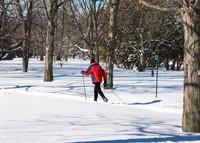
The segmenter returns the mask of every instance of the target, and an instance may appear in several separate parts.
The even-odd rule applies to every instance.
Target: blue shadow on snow
[[[157,103],[163,101],[161,100],[155,100],[150,102],[144,103],[140,103],[138,102],[128,104],[130,105],[147,105]]]
[[[135,142],[139,143],[143,143],[148,142],[146,143],[155,142],[178,142],[185,141],[183,142],[188,141],[200,141],[200,137],[199,135],[197,136],[174,136],[170,137],[158,138],[144,138],[130,139],[114,140],[110,140],[98,141],[94,141],[78,142],[75,143],[85,143],[87,142],[88,143],[137,143]]]

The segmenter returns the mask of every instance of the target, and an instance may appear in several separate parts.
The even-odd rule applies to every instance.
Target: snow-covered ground
[[[22,72],[22,60],[18,58],[12,61],[0,61],[0,143],[59,143],[82,142],[88,143],[92,142],[103,143],[124,143],[131,142],[135,143],[150,142],[176,142],[185,143],[187,142],[200,143],[200,134],[184,133],[181,131],[181,127],[183,99],[183,72],[176,72],[159,70],[158,97],[155,99],[155,83],[155,77],[151,77],[151,71],[140,72],[134,71],[128,71],[117,69],[114,70],[114,90],[106,90],[102,89],[110,103],[104,103],[100,96],[97,103],[93,101],[93,86],[88,76],[84,78],[86,87],[87,101],[85,101],[83,82],[83,78],[80,72],[81,69],[85,70],[89,65],[89,61],[75,60],[71,59],[61,68],[58,62],[54,64],[54,82],[43,82],[44,76],[44,63],[30,58],[28,74]]]

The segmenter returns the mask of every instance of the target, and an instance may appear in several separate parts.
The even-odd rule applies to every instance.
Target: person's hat
[[[94,63],[96,61],[93,59],[91,59],[90,63]]]

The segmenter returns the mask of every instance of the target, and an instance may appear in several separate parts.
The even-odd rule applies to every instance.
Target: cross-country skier
[[[91,79],[93,84],[95,85],[94,90],[94,101],[97,101],[98,95],[99,93],[102,98],[104,102],[108,102],[108,100],[105,96],[101,90],[101,89],[100,85],[102,81],[102,76],[104,80],[104,87],[108,86],[107,85],[107,77],[105,71],[96,63],[94,59],[91,59],[90,64],[90,65],[86,71],[81,70],[81,74],[83,74],[87,76],[91,74]]]

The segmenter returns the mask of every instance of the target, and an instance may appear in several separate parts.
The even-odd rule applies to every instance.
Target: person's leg
[[[100,84],[101,83],[97,82],[95,84],[95,90],[98,92],[105,102],[109,101],[108,100],[105,96],[101,90]]]
[[[98,91],[96,89],[96,85],[95,83],[94,92],[94,101],[97,101],[98,97]]]

